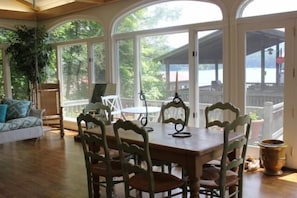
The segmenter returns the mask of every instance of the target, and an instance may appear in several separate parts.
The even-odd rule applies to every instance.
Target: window
[[[116,69],[118,78],[116,79],[121,97],[123,106],[135,106],[142,105],[139,99],[140,89],[145,93],[148,105],[153,106],[158,106],[174,97],[177,85],[177,90],[179,95],[188,105],[195,106],[199,98],[190,101],[191,96],[197,96],[198,89],[190,85],[190,80],[199,79],[197,70],[213,70],[213,72],[209,71],[211,75],[204,75],[204,82],[200,81],[194,84],[196,85],[211,88],[211,81],[216,80],[222,82],[222,30],[219,37],[206,37],[206,35],[215,32],[214,30],[210,31],[199,31],[195,30],[199,23],[218,21],[218,25],[222,19],[222,14],[220,9],[217,5],[205,2],[193,1],[170,1],[151,5],[135,10],[124,16],[118,19],[114,27]],[[215,53],[204,51],[204,55],[200,51],[200,45],[205,47],[206,43],[210,44],[211,39],[215,43],[219,45]],[[218,57],[218,59],[212,62],[205,61],[212,55]],[[189,31],[195,31],[196,38],[190,37]],[[178,75],[178,82],[176,85],[176,72]],[[202,62],[200,55],[206,57]],[[222,98],[222,88],[220,94],[218,98]],[[203,117],[203,110],[196,110],[200,112]],[[197,108],[192,108],[193,114]],[[195,43],[194,47],[189,43]],[[193,77],[191,72],[196,73]],[[193,54],[192,58],[188,54]],[[206,105],[201,105],[202,109]],[[198,126],[198,116],[196,121]],[[207,15],[204,13],[207,9]]]
[[[245,56],[244,54],[245,74],[245,112],[251,115],[252,119],[250,140],[248,144],[257,146],[259,142],[265,139],[283,139],[284,98],[285,76],[285,70],[288,70],[285,60],[286,37],[292,33],[290,30],[288,34],[286,32],[285,24],[281,22],[272,24],[263,29],[261,22],[258,22],[261,24],[254,24],[251,31],[249,26],[245,29],[244,25],[241,26],[244,30]],[[241,8],[240,13],[242,13],[241,17],[245,17],[252,16],[256,17],[262,15],[272,14],[293,11],[297,10],[297,6],[293,1],[273,0],[269,1],[269,5],[266,1],[256,0],[254,1],[247,1]]]
[[[189,24],[193,24],[218,20],[222,20],[222,16],[220,8],[214,4],[209,3],[205,2],[191,1],[170,1],[167,2],[156,4],[139,9],[122,18],[117,22],[115,30],[116,33],[120,33],[137,31],[144,30],[154,29],[168,27],[177,26]],[[207,9],[207,15],[206,11]]]
[[[76,117],[78,112],[82,112],[82,110],[91,97],[93,89],[95,83],[102,83],[106,82],[105,78],[106,64],[106,54],[103,28],[98,22],[89,20],[72,20],[74,21],[67,22],[57,27],[49,32],[51,41],[53,44],[57,45],[57,56],[59,72],[54,69],[49,70],[48,76],[55,77],[57,78],[57,71],[59,74],[59,79],[62,85],[62,100],[64,108],[64,118],[67,120],[74,120]],[[48,81],[52,81],[54,80],[49,78]],[[52,75],[53,71],[56,75]]]
[[[8,43],[8,39],[12,37],[14,35],[14,31],[0,27],[0,97],[12,97],[16,99],[28,99],[28,92],[27,94],[28,86],[28,80],[21,75],[20,75],[13,71],[16,70],[12,67],[10,67],[9,68],[7,58],[5,62],[5,57],[3,56]],[[11,74],[11,76],[8,75]],[[6,87],[7,89],[4,88]]]
[[[269,0],[269,2],[262,0],[255,0],[251,1],[245,1],[247,2],[243,4],[241,9],[240,9],[242,13],[240,17],[244,17],[257,16],[271,14],[288,12],[293,11],[297,11],[297,5],[295,1],[293,0]]]

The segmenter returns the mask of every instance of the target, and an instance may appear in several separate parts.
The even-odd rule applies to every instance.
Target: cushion
[[[6,104],[0,104],[0,123],[4,123],[6,121],[6,117],[8,105]]]
[[[8,106],[6,117],[6,120],[14,119],[18,118],[22,118],[27,116],[31,103],[31,101],[25,100],[18,100],[12,99],[8,99],[4,101]]]
[[[36,117],[32,116],[28,116],[24,118],[11,119],[4,123],[0,123],[0,133],[2,132],[14,130],[19,129],[34,127],[38,126],[42,126],[43,123],[41,118]]]

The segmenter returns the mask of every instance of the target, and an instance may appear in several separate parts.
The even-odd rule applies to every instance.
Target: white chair
[[[120,119],[120,118],[125,120],[126,119],[123,113],[122,112],[122,106],[120,98],[118,95],[108,95],[106,96],[101,96],[102,102],[102,103],[110,108],[112,117],[112,120],[116,119]]]

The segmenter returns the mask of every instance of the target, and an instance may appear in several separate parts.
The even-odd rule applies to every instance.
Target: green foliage
[[[14,32],[8,29],[2,28],[0,26],[0,43],[8,43],[8,38],[12,37],[14,34]]]
[[[249,115],[252,120],[258,120],[259,118],[260,117],[256,114],[258,113],[252,112],[250,112]]]
[[[95,21],[87,20],[73,20],[62,25],[53,30],[49,33],[50,40],[52,43],[57,42],[67,41],[74,40],[85,39],[103,36],[103,29],[99,23]]]
[[[159,36],[149,36],[141,38],[140,45],[141,46],[140,53],[141,51],[140,58],[141,78],[143,87],[142,87],[147,99],[167,99],[169,90],[166,90],[166,84],[165,79],[162,78],[161,73],[161,64],[153,59],[173,49],[168,46],[166,36],[161,35]],[[179,15],[179,10],[175,8],[173,9],[167,8],[163,6],[155,6],[154,11],[150,10],[146,7],[129,14],[121,20],[116,28],[116,32],[119,33],[130,32],[152,28],[165,21],[175,20]],[[118,41],[119,51],[119,59],[121,94],[122,97],[133,98],[135,84],[134,77],[136,75],[140,75],[134,73],[135,56],[134,55],[134,44],[132,39],[127,39]]]
[[[154,5],[149,8],[148,7],[142,8],[131,13],[125,17],[120,21],[119,22],[117,27],[116,28],[116,32],[119,33],[130,32],[142,30],[146,30],[151,28],[155,28],[162,25],[159,24],[166,24],[166,21],[171,21],[175,20],[179,17],[180,13],[181,10],[176,8],[170,8],[160,4],[161,5]],[[147,13],[149,12],[150,14]]]
[[[33,85],[40,80],[40,76],[44,71],[44,69],[49,62],[50,54],[52,50],[51,46],[48,44],[47,39],[48,36],[44,28],[27,27],[26,25],[16,26],[16,30],[15,34],[11,34],[8,39],[9,43],[9,46],[6,51],[8,53],[11,67],[15,69],[14,71],[21,75],[25,76]]]

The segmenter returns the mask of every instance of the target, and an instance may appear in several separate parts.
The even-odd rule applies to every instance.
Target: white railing
[[[283,114],[284,106],[283,102],[273,105],[273,102],[265,102],[264,107],[248,106],[246,108],[246,113],[252,112],[256,112],[260,117],[264,119],[264,122],[258,138],[250,141],[250,144],[257,144],[260,140],[265,139],[282,139],[283,131]],[[83,100],[68,101],[63,104],[64,109],[64,119],[67,120],[75,121],[75,119],[78,115],[83,109],[89,103],[87,99]],[[205,126],[204,110],[206,106],[211,105],[206,103],[200,103],[200,109],[199,114],[200,117],[199,126]],[[161,106],[164,101],[156,100],[148,100],[147,102],[149,106]],[[122,104],[126,107],[133,106],[133,100],[124,98],[122,98]],[[158,115],[154,115],[155,117],[150,119],[155,121]]]

